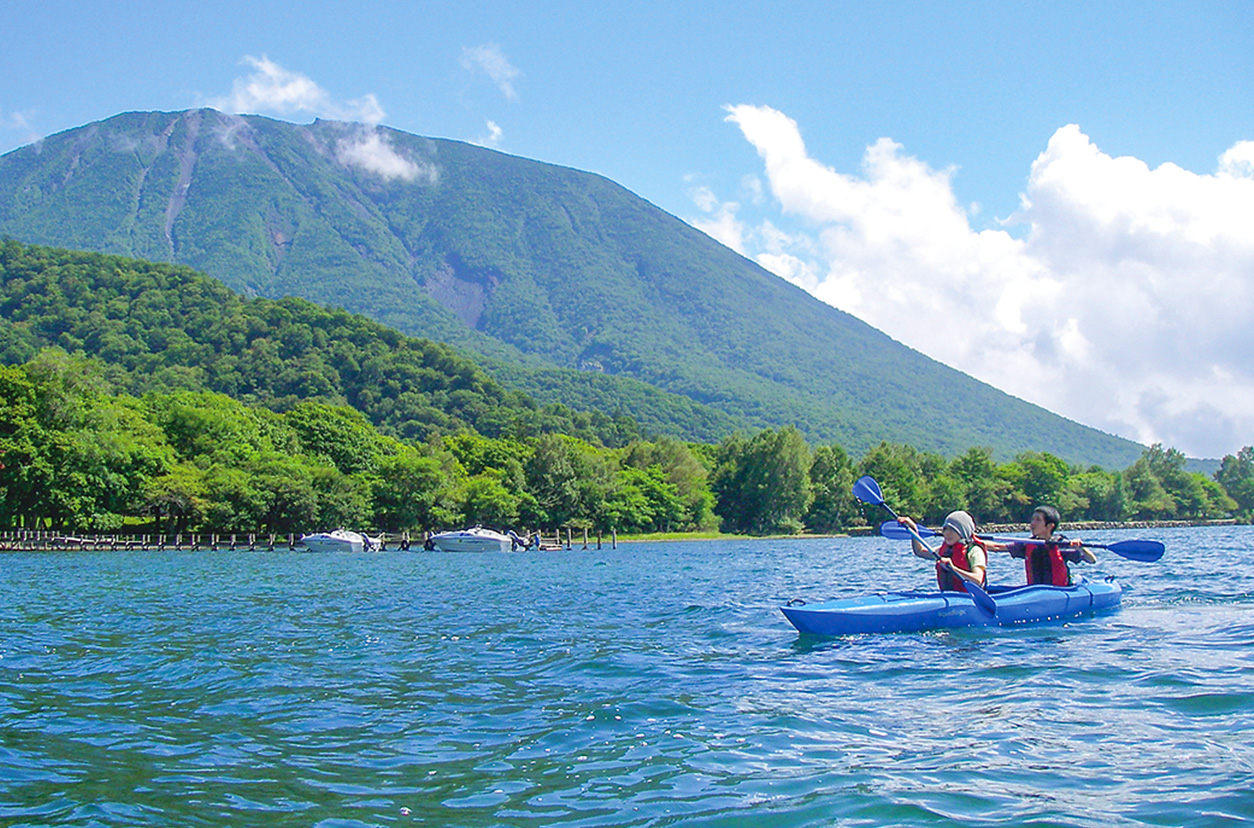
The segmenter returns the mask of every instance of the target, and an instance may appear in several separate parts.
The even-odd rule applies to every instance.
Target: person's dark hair
[[[1034,508],[1034,514],[1038,513],[1042,516],[1046,523],[1051,525],[1055,531],[1061,522],[1060,513],[1055,507],[1047,505],[1043,505]]]

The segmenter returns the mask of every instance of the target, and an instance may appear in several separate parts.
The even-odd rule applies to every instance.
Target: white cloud
[[[741,255],[749,255],[745,248],[744,237],[745,228],[735,215],[739,205],[734,202],[720,204],[715,194],[707,186],[701,185],[691,188],[688,195],[706,215],[701,218],[692,220],[691,224]]]
[[[1233,176],[1254,177],[1254,141],[1240,141],[1220,156],[1220,171],[1225,174]]]
[[[0,131],[17,133],[18,141],[23,144],[37,142],[41,137],[32,124],[35,114],[35,110],[30,110],[18,112],[7,112],[0,107]],[[0,146],[9,142],[5,141]]]
[[[486,122],[487,134],[476,140],[475,143],[481,146],[493,148],[499,146],[503,138],[503,129],[491,119]]]
[[[245,56],[241,61],[255,68],[252,74],[235,80],[230,95],[209,100],[209,106],[234,114],[273,114],[284,116],[303,114],[326,118],[375,124],[383,121],[384,113],[376,97],[372,93],[356,100],[338,101],[306,75],[288,70],[266,57]]]
[[[522,73],[509,62],[498,43],[486,43],[478,46],[463,48],[461,64],[467,70],[473,72],[483,72],[493,81],[508,100],[515,100],[517,96],[513,81]]]
[[[408,181],[423,180],[434,184],[438,177],[436,168],[430,164],[417,162],[398,153],[386,136],[376,128],[363,128],[349,136],[339,139],[336,145],[336,158],[341,164],[357,167],[387,180],[400,179]]]
[[[693,223],[721,240],[730,238],[762,265],[923,352],[1009,392],[1085,423],[1144,442],[1160,441],[1196,456],[1218,456],[1254,442],[1254,327],[1247,321],[1254,293],[1254,236],[1247,227],[1254,212],[1254,142],[1242,141],[1223,154],[1214,174],[1196,174],[1169,163],[1152,169],[1138,159],[1105,155],[1074,124],[1058,129],[1032,167],[1020,210],[1008,221],[1027,226],[1023,239],[1000,229],[977,231],[952,191],[953,170],[934,170],[886,138],[868,147],[858,174],[843,174],[810,157],[795,121],[769,107],[733,106],[727,114],[763,158],[766,182],[782,220],[804,229],[785,233],[769,220],[746,221],[739,202],[720,203],[710,192],[694,194],[704,216]]]

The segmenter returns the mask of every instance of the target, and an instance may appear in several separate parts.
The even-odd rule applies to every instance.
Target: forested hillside
[[[0,157],[0,231],[16,239],[189,264],[249,296],[298,297],[347,308],[405,332],[472,349],[494,375],[538,400],[628,414],[652,430],[710,442],[735,429],[795,426],[811,441],[840,443],[859,455],[886,438],[954,456],[970,445],[990,446],[1002,459],[1026,450],[1052,451],[1070,461],[1122,468],[1144,448],[1053,415],[928,359],[817,300],[602,177],[458,143],[354,124],[319,122],[304,126],[196,109],[177,113],[130,113],[53,136]]]
[[[1254,517],[1254,452],[1225,457],[1214,479],[1186,472],[1180,453],[1154,445],[1124,471],[1077,466],[1047,452],[1024,452],[1000,464],[987,448],[974,447],[952,459],[905,444],[882,442],[856,460],[842,445],[810,445],[793,426],[728,436],[714,444],[687,444],[672,437],[642,435],[632,419],[538,405],[504,388],[447,346],[405,337],[375,322],[299,300],[242,299],[217,282],[180,266],[29,246],[11,240],[0,243],[0,528],[250,532],[302,532],[342,525],[411,532],[473,524],[552,530],[565,527],[627,532],[724,530],[749,533],[841,531],[882,517],[861,512],[849,493],[856,476],[874,473],[899,509],[934,521],[954,507],[970,508],[983,521],[1022,521],[1036,502],[1057,503],[1071,519]]]
[[[620,444],[637,435],[637,425],[627,417],[616,418],[597,412],[576,412],[559,405],[540,406],[524,394],[506,389],[450,346],[406,336],[363,317],[296,299],[244,299],[217,281],[182,266],[27,245],[10,240],[0,242],[0,363],[17,364],[30,360],[44,347],[55,346],[101,360],[103,374],[114,388],[139,396],[152,391],[207,390],[282,411],[306,400],[353,406],[386,434],[417,440],[470,428],[487,436],[524,436],[555,430],[594,441]]]

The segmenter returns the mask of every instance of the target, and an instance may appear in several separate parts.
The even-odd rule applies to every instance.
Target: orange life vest
[[[1024,544],[1026,548],[1024,558],[1027,584],[1047,584],[1057,586],[1071,586],[1070,572],[1057,542]]]
[[[953,573],[938,560],[936,564],[936,570],[938,586],[943,591],[957,591],[966,592],[965,580]],[[942,545],[938,554],[942,557],[950,557],[955,567],[968,571],[972,571],[968,556],[968,546],[960,541],[951,546]],[[974,545],[985,551],[987,558],[987,551],[981,541],[975,541]],[[987,573],[979,585],[983,586]]]

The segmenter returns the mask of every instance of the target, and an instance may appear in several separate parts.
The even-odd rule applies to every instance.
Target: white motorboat
[[[515,540],[510,536],[477,526],[469,529],[439,533],[432,536],[430,540],[436,549],[446,552],[509,552],[514,548]]]
[[[336,529],[329,532],[316,533],[302,536],[301,541],[309,552],[352,552],[377,551],[382,547],[379,539],[370,537],[364,534],[341,529]]]

